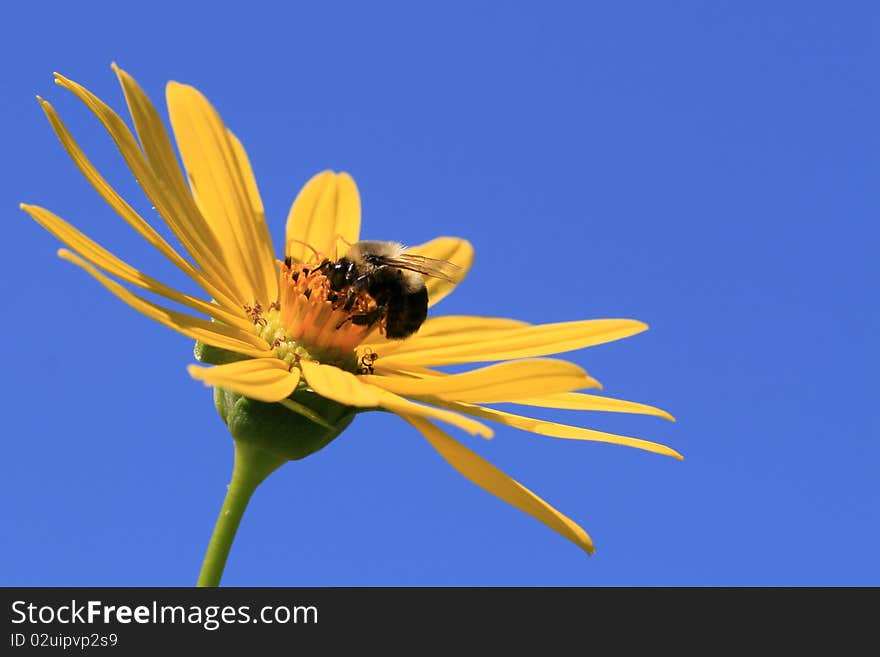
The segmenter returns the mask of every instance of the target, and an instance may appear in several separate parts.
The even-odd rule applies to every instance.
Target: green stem
[[[284,463],[286,459],[247,442],[235,440],[235,452],[233,473],[231,481],[206,552],[197,584],[198,587],[212,587],[219,586],[228,555],[244,512],[251,497],[258,486],[270,474]]]

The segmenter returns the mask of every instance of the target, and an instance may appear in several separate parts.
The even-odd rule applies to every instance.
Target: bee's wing
[[[381,258],[382,264],[389,266],[412,271],[428,276],[454,283],[456,282],[454,277],[460,269],[460,267],[450,262],[431,258],[424,256],[404,252],[397,256]]]

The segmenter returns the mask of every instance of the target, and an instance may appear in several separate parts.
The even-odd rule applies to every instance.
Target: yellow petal
[[[41,207],[21,204],[20,208],[26,212],[49,232],[75,251],[80,256],[95,266],[124,281],[142,288],[228,324],[249,332],[253,324],[240,313],[234,314],[220,306],[179,292],[140,272],[112,254],[56,215]]]
[[[250,215],[264,231],[264,238],[260,240],[270,248],[270,254],[274,256],[274,251],[265,218],[264,208],[249,158],[241,142],[234,133],[227,129],[227,134],[235,159],[235,165],[239,171],[237,175],[245,186],[247,201],[250,206]]]
[[[443,421],[458,427],[472,434],[489,438],[493,435],[491,430],[483,424],[449,411],[415,403],[375,386],[362,382],[358,377],[337,367],[304,360],[300,364],[308,385],[318,394],[339,403],[359,407],[379,407],[396,413],[429,417]]]
[[[286,253],[296,261],[307,262],[315,257],[305,244],[310,245],[322,255],[334,259],[347,249],[345,242],[354,243],[359,238],[361,215],[361,205],[358,189],[353,179],[346,173],[336,173],[328,170],[317,174],[307,182],[294,201],[287,219],[286,234]]]
[[[552,394],[544,394],[533,397],[516,399],[515,403],[523,405],[572,410],[616,412],[652,415],[675,421],[674,417],[666,411],[649,405],[601,396],[589,394],[569,392]]]
[[[386,367],[398,367],[412,365],[430,366],[472,362],[483,362],[540,356],[569,351],[612,341],[631,336],[648,329],[644,323],[627,319],[598,319],[494,330],[488,329],[472,339],[463,339],[455,333],[444,335],[422,337],[417,334],[406,340],[394,351],[386,356],[380,352],[382,365]]]
[[[342,404],[358,407],[377,407],[381,404],[377,388],[362,384],[356,376],[337,367],[318,363],[313,361],[303,360],[300,364],[307,383],[315,392],[327,398]]]
[[[428,293],[429,307],[434,305],[450,293],[466,276],[473,262],[474,252],[472,245],[466,240],[453,237],[439,237],[426,243],[408,248],[407,252],[449,262],[459,267],[451,276],[451,281],[426,276],[425,281]]]
[[[413,365],[409,365],[397,367],[383,367],[380,362],[374,361],[373,369],[376,374],[381,376],[402,378],[407,380],[416,379],[427,379],[431,380],[440,377],[448,377],[454,375],[434,369]],[[599,381],[585,373],[583,388],[589,388],[602,389],[602,385]],[[516,403],[519,403],[518,398]]]
[[[70,90],[95,114],[110,135],[134,175],[157,210],[197,264],[201,267],[207,279],[237,306],[250,301],[236,289],[235,282],[226,275],[226,269],[217,254],[219,250],[212,233],[207,228],[183,182],[175,182],[180,175],[179,168],[175,177],[176,160],[169,172],[163,168],[153,171],[154,162],[148,163],[133,136],[121,118],[96,96],[80,85],[56,73],[56,83]],[[140,116],[135,120],[145,129],[159,123],[159,127],[142,139],[154,153],[156,167],[166,161],[165,147],[156,144],[168,140],[157,114],[143,93],[130,78],[122,77],[129,107]]]
[[[545,436],[569,439],[610,443],[636,448],[655,453],[670,456],[679,459],[684,459],[678,452],[664,445],[645,440],[531,418],[471,404],[439,400],[435,400],[437,404],[457,412],[497,422],[529,432]]]
[[[466,335],[478,336],[485,330],[503,330],[528,326],[528,322],[507,318],[460,315],[447,315],[428,318],[419,330],[419,336],[424,337],[455,334],[459,336]]]
[[[395,376],[361,376],[362,380],[394,393],[411,397],[431,396],[458,401],[486,403],[513,401],[521,397],[534,396],[536,392],[552,393],[568,391],[592,386],[594,382],[583,369],[572,363],[555,359],[530,359],[505,362],[462,373],[428,378],[414,378]]]
[[[247,301],[253,298],[245,279],[224,256],[224,249],[219,237],[202,215],[195,203],[177,161],[172,143],[158,112],[144,91],[128,73],[113,64],[113,69],[118,78],[126,99],[142,149],[161,188],[161,202],[174,214],[177,227],[184,231],[197,250],[193,257],[210,266],[212,270],[233,285],[238,295]]]
[[[477,435],[488,439],[493,437],[494,433],[492,429],[485,425],[460,414],[432,406],[417,403],[394,394],[377,388],[380,392],[380,407],[400,415],[418,416],[439,420],[463,430],[472,435]]]
[[[165,90],[172,128],[188,175],[191,189],[202,215],[211,227],[224,254],[224,259],[232,275],[244,277],[249,283],[248,291],[252,299],[268,303],[277,299],[277,285],[271,244],[264,242],[265,234],[258,230],[258,219],[254,214],[253,195],[262,208],[256,185],[249,167],[243,169],[227,130],[218,113],[202,94],[191,86],[169,82]]]
[[[174,193],[179,199],[189,202],[189,193],[183,173],[179,167],[172,143],[159,114],[147,95],[131,75],[112,62],[111,67],[116,75],[122,89],[143,151],[153,171]]]
[[[241,142],[232,132],[228,130],[228,135],[235,159],[236,165],[240,172],[241,179],[245,182],[247,189],[247,197],[251,207],[251,215],[254,222],[257,242],[264,251],[260,257],[264,276],[268,275],[272,281],[268,286],[269,299],[278,299],[278,276],[275,264],[275,252],[272,240],[266,220],[263,206],[249,158]],[[268,269],[265,263],[268,262]]]
[[[429,317],[418,330],[417,334],[419,338],[455,335],[462,341],[480,338],[487,330],[491,331],[525,327],[529,325],[525,322],[505,318],[457,315]],[[405,344],[407,340],[392,340],[380,335],[378,329],[364,341],[364,346],[376,350],[381,349],[384,354],[393,352]]]
[[[93,267],[74,254],[61,248],[58,252],[59,257],[80,266],[125,303],[154,320],[193,339],[200,340],[209,345],[247,355],[258,357],[265,357],[274,355],[266,342],[256,336],[235,328],[189,316],[164,308],[135,295],[118,283],[102,274]]]
[[[193,365],[188,366],[188,371],[193,378],[203,381],[206,385],[220,387],[259,401],[271,403],[285,399],[293,393],[299,382],[301,374],[297,368],[289,371],[287,363],[276,358],[258,358],[205,368]]]
[[[453,439],[430,422],[417,417],[404,416],[404,419],[417,429],[451,466],[474,484],[531,516],[574,543],[589,554],[594,552],[593,542],[582,528],[525,487],[482,458]]]
[[[63,146],[83,175],[113,209],[137,232],[150,244],[166,257],[222,305],[227,307],[234,306],[237,310],[239,306],[212,284],[206,276],[185,259],[149,224],[118,194],[100,174],[78,145],[50,103],[38,97],[40,104]]]

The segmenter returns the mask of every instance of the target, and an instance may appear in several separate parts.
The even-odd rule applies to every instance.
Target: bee
[[[424,275],[452,282],[459,267],[449,262],[410,253],[399,243],[386,241],[359,241],[351,245],[343,257],[335,261],[325,259],[317,268],[328,280],[330,289],[329,300],[336,302],[347,312],[351,311],[359,294],[365,291],[376,304],[375,308],[363,313],[351,315],[348,320],[356,325],[371,326],[384,317],[386,337],[393,339],[403,339],[416,332],[427,317],[428,297]]]

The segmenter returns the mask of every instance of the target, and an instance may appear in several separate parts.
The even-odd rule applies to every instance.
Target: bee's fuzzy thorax
[[[386,258],[397,258],[404,252],[406,247],[398,242],[367,240],[362,240],[351,245],[344,256],[358,263],[368,262],[373,258],[377,257]]]

